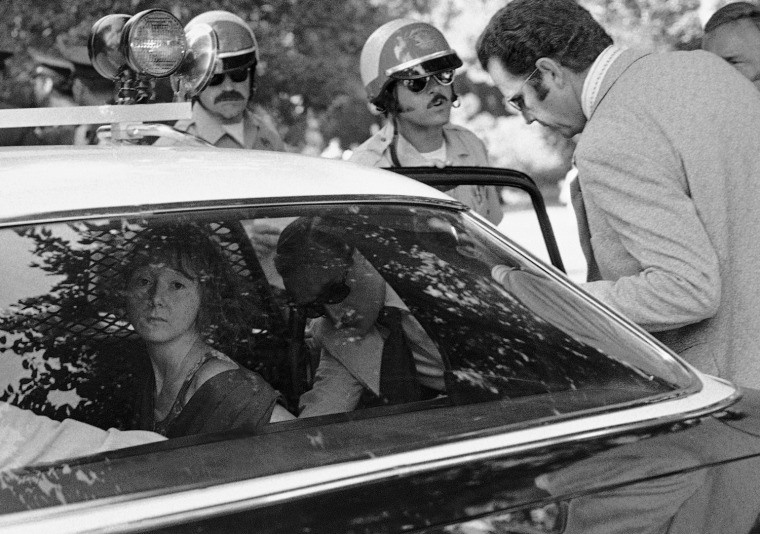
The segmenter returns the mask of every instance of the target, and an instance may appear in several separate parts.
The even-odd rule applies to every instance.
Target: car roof
[[[292,199],[317,196],[337,200],[364,197],[451,200],[448,196],[433,188],[391,172],[339,161],[287,153],[210,148],[108,145],[93,147],[23,147],[0,150],[0,181],[3,193],[0,197],[0,220],[15,220],[40,214],[120,207],[263,198]]]

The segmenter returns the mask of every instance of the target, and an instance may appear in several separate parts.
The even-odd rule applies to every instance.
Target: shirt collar
[[[390,285],[386,283],[385,299],[384,306],[388,306],[395,307],[399,308],[403,310],[409,311],[407,306],[405,305],[403,301],[393,289]]]
[[[236,142],[242,146],[245,146],[244,131],[244,125],[243,121],[237,123],[231,124],[221,124],[222,128],[226,134],[233,138]]]
[[[457,135],[455,128],[451,123],[447,123],[443,128],[444,144],[447,161],[447,165],[457,164],[466,166],[470,153],[461,140],[461,136]],[[397,146],[398,156],[402,166],[430,166],[435,165],[433,161],[426,158],[410,143],[399,134],[399,142]],[[386,150],[392,142],[394,129],[393,120],[388,120],[378,134],[381,144],[381,150]]]
[[[207,110],[199,103],[196,102],[193,107],[193,121],[200,137],[213,144],[219,141],[223,136],[228,135],[243,146],[245,142],[241,142],[231,132],[226,130],[218,120]]]
[[[582,110],[587,120],[590,119],[593,110],[603,81],[606,74],[611,66],[624,50],[623,48],[614,45],[610,45],[599,55],[591,66],[583,84],[581,100],[582,104]]]

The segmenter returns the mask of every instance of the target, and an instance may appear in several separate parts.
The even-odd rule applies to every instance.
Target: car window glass
[[[203,229],[221,248],[240,281],[240,294],[247,303],[238,325],[232,319],[210,326],[208,342],[241,365],[258,373],[282,395],[281,403],[296,415],[301,397],[311,391],[324,353],[318,342],[314,318],[304,317],[283,283],[275,262],[277,244],[285,227],[302,218],[318,218],[387,284],[389,295],[409,311],[425,339],[432,379],[425,384],[432,392],[417,409],[438,409],[494,401],[544,399],[549,411],[517,410],[510,416],[516,421],[628,404],[689,389],[693,377],[679,364],[594,307],[579,294],[462,213],[413,206],[353,205],[303,208],[265,208],[153,218],[122,218],[30,226],[0,232],[3,245],[0,332],[0,400],[58,420],[72,418],[103,428],[134,429],[135,391],[143,387],[148,365],[136,334],[123,313],[125,256],[148,228],[158,229],[181,220]],[[361,348],[362,338],[348,336],[343,341]],[[328,294],[324,308],[333,306]],[[384,337],[388,331],[374,326]]]
[[[527,192],[514,187],[503,187],[500,192],[503,203],[504,218],[498,225],[499,229],[511,239],[531,252],[545,262],[550,263],[549,255],[534,207],[530,196]]]

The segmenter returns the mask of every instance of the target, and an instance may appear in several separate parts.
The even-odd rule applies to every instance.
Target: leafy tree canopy
[[[360,116],[342,132],[345,144],[366,138],[369,124],[375,120],[367,110],[364,90],[359,77],[359,54],[363,44],[372,31],[388,20],[412,12],[427,12],[432,0],[401,1],[332,0],[328,2],[312,0],[271,0],[253,3],[247,0],[193,0],[173,1],[137,0],[90,1],[86,0],[42,0],[31,3],[24,0],[6,0],[0,6],[0,34],[6,36],[0,40],[1,47],[14,49],[19,57],[16,61],[29,63],[26,53],[31,48],[45,52],[55,52],[56,39],[60,37],[79,44],[85,44],[92,24],[102,16],[112,13],[133,14],[149,8],[169,9],[184,24],[197,14],[214,9],[223,9],[237,14],[250,23],[257,37],[261,50],[261,62],[257,87],[257,102],[273,115],[285,139],[292,138],[291,130],[302,135],[307,128],[307,117],[322,117],[329,109]],[[18,68],[16,74],[17,81],[28,81],[28,68]],[[295,144],[304,139],[289,139]]]
[[[30,105],[28,50],[55,51],[55,41],[60,35],[84,45],[93,21],[109,13],[133,14],[148,8],[166,8],[185,23],[199,13],[213,9],[227,9],[249,21],[259,40],[262,58],[256,100],[272,116],[283,136],[291,145],[302,149],[311,132],[322,137],[321,143],[338,136],[344,148],[367,139],[370,125],[380,120],[369,113],[359,74],[359,56],[362,45],[373,30],[392,18],[409,15],[429,21],[441,29],[464,60],[468,80],[459,80],[457,87],[461,94],[477,88],[482,111],[494,115],[506,114],[497,93],[488,89],[491,80],[479,68],[474,57],[475,41],[490,17],[507,0],[332,0],[328,2],[312,0],[265,0],[253,3],[247,0],[67,0],[40,0],[31,3],[24,0],[4,0],[0,6],[0,48],[12,48],[17,54],[10,69],[16,82],[24,88],[25,96],[10,99],[20,105]],[[685,49],[697,47],[701,31],[698,16],[700,0],[580,0],[621,44],[659,49]],[[9,100],[7,84],[0,92],[0,100]]]

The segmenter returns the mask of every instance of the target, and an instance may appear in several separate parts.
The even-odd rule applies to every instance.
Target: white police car
[[[282,153],[106,143],[100,146],[2,149],[0,153],[0,273],[0,460],[0,532],[352,532],[488,533],[633,532],[750,532],[760,511],[760,396],[694,370],[644,332],[585,294],[563,275],[437,189],[388,171]],[[88,451],[92,437],[144,430],[145,394],[155,392],[156,369],[147,346],[154,342],[135,323],[125,303],[146,279],[128,274],[134,258],[150,244],[187,240],[183,255],[199,250],[198,234],[217,250],[223,269],[184,272],[212,288],[223,274],[235,282],[203,320],[202,341],[257,375],[279,393],[277,405],[299,418],[238,427],[222,417],[205,422],[212,432],[187,429],[131,447],[116,439]],[[428,394],[391,402],[378,375],[361,374],[391,333],[376,325],[350,330],[377,303],[403,308],[425,341],[412,347],[417,377]],[[546,238],[547,257],[561,267],[541,203],[529,181],[515,172],[460,170],[404,170],[438,186],[455,182],[494,183],[529,191]],[[303,411],[317,392],[361,397],[353,405],[316,414]],[[365,284],[380,277],[382,297],[364,291]],[[224,413],[196,400],[198,415]],[[336,243],[347,252],[343,258],[326,253]],[[134,138],[139,128],[127,127],[118,136]]]

